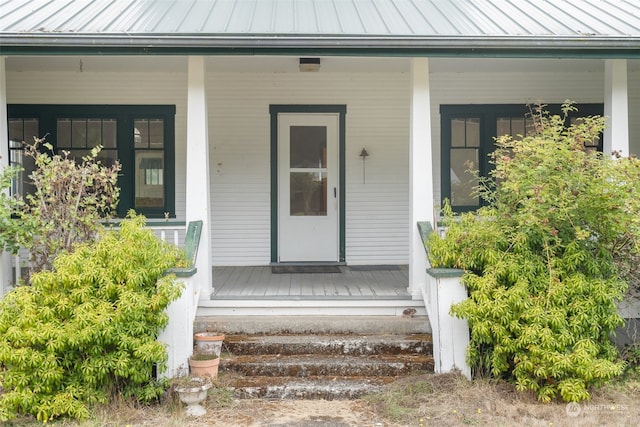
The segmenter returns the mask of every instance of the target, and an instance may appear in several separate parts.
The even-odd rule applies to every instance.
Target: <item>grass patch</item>
[[[580,413],[569,415],[566,402],[555,401],[548,403],[540,403],[532,392],[518,392],[513,385],[503,380],[489,379],[477,379],[472,382],[458,374],[425,374],[403,378],[389,385],[381,392],[363,398],[377,415],[386,421],[384,425],[403,426],[439,426],[494,425],[499,426],[522,425],[545,426],[600,426],[604,425],[635,426],[640,418],[640,377],[621,378],[603,387],[591,390],[592,400],[580,404]]]

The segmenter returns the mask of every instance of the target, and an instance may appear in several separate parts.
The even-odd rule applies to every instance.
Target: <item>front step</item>
[[[409,318],[394,316],[297,316],[209,316],[198,315],[195,320],[194,327],[196,332],[212,331],[220,332],[230,335],[268,335],[291,334],[331,334],[354,335],[394,335],[431,334],[430,322],[427,316],[416,316]]]
[[[312,354],[325,355],[365,356],[371,354],[379,355],[384,354],[421,354],[428,355],[432,354],[431,334],[389,335],[369,335],[365,336],[348,335],[324,334],[322,335],[313,335],[314,340],[310,341],[308,335],[261,335],[257,336],[245,335],[233,335],[225,337],[225,345],[229,352],[236,355],[249,354],[256,356],[273,354],[284,355]]]
[[[239,299],[232,299],[216,298],[209,300],[201,300],[198,304],[198,316],[320,316],[402,316],[406,309],[415,310],[415,316],[426,316],[426,310],[424,306],[424,301],[407,298],[397,298],[385,297],[362,299],[353,297],[347,298],[322,298],[304,297],[294,298],[287,296],[281,298]]]
[[[356,399],[366,394],[381,391],[384,386],[395,379],[388,377],[378,378],[356,377],[287,378],[269,377],[245,377],[235,382],[235,395],[240,398],[290,399],[313,399],[336,400]]]
[[[221,358],[220,369],[223,374],[229,374],[237,397],[252,397],[290,399],[351,399],[376,391],[401,376],[416,372],[433,371],[433,364],[431,335],[423,331],[408,334],[403,331],[410,324],[425,324],[424,319],[404,319],[404,327],[398,327],[399,333],[392,332],[393,326],[403,325],[397,321],[385,325],[386,321],[380,318],[368,320],[375,323],[383,333],[374,334],[357,318],[342,320],[342,332],[319,332],[331,328],[321,322],[316,323],[316,331],[284,334],[273,327],[262,327],[260,332],[227,333],[225,340],[226,353]],[[354,326],[365,333],[344,333],[350,326]]]

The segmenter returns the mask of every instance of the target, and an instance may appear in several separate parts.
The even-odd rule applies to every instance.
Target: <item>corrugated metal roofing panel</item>
[[[145,34],[321,34],[363,36],[369,35],[424,36],[504,35],[540,35],[559,36],[583,34],[606,35],[640,35],[640,3],[627,0],[569,0],[560,2],[553,0],[268,0],[12,0],[3,2],[0,14],[0,32],[65,32],[74,33],[91,32]]]
[[[55,40],[58,46],[84,45],[135,46],[142,48],[158,46],[177,46],[184,43],[208,49],[214,39],[219,47],[232,43],[235,48],[263,48],[268,45],[276,46],[285,42],[300,47],[309,41],[330,48],[342,48],[350,44],[358,48],[395,44],[399,47],[412,46],[446,46],[449,41],[458,48],[476,49],[505,47],[511,43],[529,43],[529,48],[601,48],[616,47],[617,40],[634,48],[634,43],[640,42],[640,2],[634,0],[290,0],[0,0],[0,49],[5,45],[46,45],[46,40]]]

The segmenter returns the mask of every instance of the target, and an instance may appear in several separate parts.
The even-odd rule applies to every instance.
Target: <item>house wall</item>
[[[346,259],[349,264],[376,263],[408,263],[408,94],[408,75],[403,73],[322,73],[275,73],[269,74],[249,73],[243,74],[231,73],[209,74],[208,85],[212,178],[212,253],[214,265],[244,264],[250,266],[270,263],[270,127],[269,104],[343,104],[347,106],[346,125]],[[365,147],[370,155],[366,161],[366,175],[363,180],[363,165],[359,153]]]
[[[346,127],[346,256],[349,264],[408,263],[408,202],[409,74],[401,72],[358,73],[322,72],[316,73],[250,73],[210,72],[207,77],[211,172],[212,258],[213,265],[264,265],[270,262],[270,203],[269,104],[347,104]],[[7,76],[7,99],[9,103],[176,104],[176,204],[178,220],[184,218],[185,192],[186,108],[186,74],[182,72],[20,72],[8,71]],[[496,72],[435,72],[431,74],[432,128],[436,200],[440,199],[440,127],[439,104],[522,103],[541,100],[546,103],[559,103],[569,98],[580,103],[603,102],[604,74],[600,72],[549,73],[544,72]],[[633,119],[640,116],[640,76],[638,72],[629,72],[630,135],[632,152],[640,153],[640,120]],[[365,162],[366,173],[363,178],[363,163],[358,154],[365,147],[370,155]]]

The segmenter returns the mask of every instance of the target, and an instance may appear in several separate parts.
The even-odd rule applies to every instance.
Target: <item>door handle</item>
[[[333,190],[334,194],[334,198],[337,198],[337,193],[336,188],[335,186]]]

